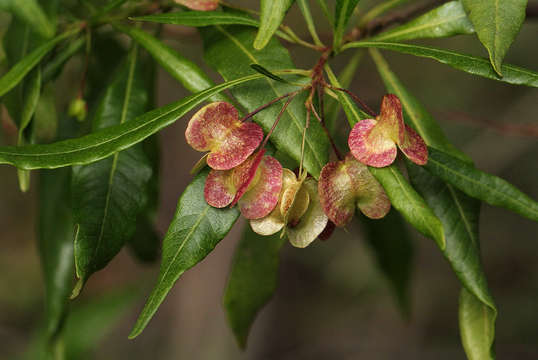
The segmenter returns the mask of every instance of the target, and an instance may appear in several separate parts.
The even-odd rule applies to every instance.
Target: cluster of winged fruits
[[[383,96],[380,113],[375,119],[362,120],[353,127],[348,138],[350,153],[337,161],[327,163],[323,168],[318,181],[308,175],[301,166],[297,172],[282,167],[278,160],[266,154],[265,147],[270,134],[264,139],[263,129],[257,124],[240,119],[237,109],[231,104],[224,102],[214,102],[200,109],[190,120],[186,132],[186,140],[190,146],[199,151],[208,152],[202,159],[201,165],[207,164],[211,169],[205,183],[204,196],[207,203],[216,208],[237,205],[242,215],[250,221],[251,228],[258,234],[269,235],[282,231],[282,236],[286,235],[294,247],[306,247],[317,238],[328,238],[335,226],[343,227],[350,221],[357,207],[367,217],[375,219],[382,218],[389,212],[391,204],[383,188],[368,170],[367,166],[386,167],[395,161],[398,147],[412,162],[421,165],[426,164],[428,156],[427,148],[423,140],[415,131],[404,124],[400,100],[394,95]]]

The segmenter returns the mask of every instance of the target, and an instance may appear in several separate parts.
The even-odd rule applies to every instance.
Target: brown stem
[[[289,105],[296,95],[297,95],[298,91],[295,92],[295,93],[289,96],[285,104],[284,104],[270,130],[266,136],[263,143],[261,147],[263,149],[267,143],[274,130],[279,122],[283,114]]]
[[[334,152],[338,159],[339,160],[343,160],[343,156],[342,155],[339,151],[331,135],[325,125],[324,121],[317,112],[314,107],[315,106],[311,106],[311,109],[314,114],[314,115],[318,120],[320,122],[321,126],[329,140]]]
[[[288,93],[278,97],[265,104],[261,106],[249,113],[244,116],[241,120],[241,122],[243,122],[254,116],[261,111],[281,100],[285,98],[291,97],[295,97],[298,93],[308,88],[310,86],[307,86],[293,92]]]

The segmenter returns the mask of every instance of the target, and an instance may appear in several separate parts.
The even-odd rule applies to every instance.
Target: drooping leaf
[[[349,21],[357,4],[358,4],[359,0],[336,0],[335,9],[335,15],[333,46],[338,51],[343,41],[343,37]]]
[[[285,240],[277,234],[272,236],[262,236],[253,232],[248,224],[246,225],[241,240],[237,246],[223,300],[230,326],[241,348],[245,348],[250,328],[258,313],[273,295],[277,285],[279,258],[279,251]]]
[[[478,38],[488,51],[491,63],[496,72],[502,77],[504,72],[501,66],[503,60],[510,46],[519,32],[525,18],[527,0],[512,0],[508,1],[490,0],[462,0],[462,3],[468,15],[476,30]]]
[[[369,167],[370,171],[382,185],[390,200],[393,207],[399,211],[406,220],[420,232],[435,241],[442,250],[445,246],[445,239],[442,224],[424,200],[413,188],[407,181],[396,166],[394,164],[390,166],[382,168],[375,168]],[[361,111],[352,103],[347,94],[339,93],[338,98],[347,117],[351,127],[361,120],[371,117]],[[328,66],[326,70],[330,81],[333,86],[340,87],[338,80]]]
[[[21,147],[14,147],[10,146],[0,147],[0,164],[10,164],[22,169],[55,168],[73,165],[83,165],[103,159],[117,152],[125,149],[143,140],[172,123],[213,95],[233,86],[262,78],[262,74],[255,74],[226,82],[146,113],[131,121],[94,132],[86,136],[45,145],[29,145]]]
[[[488,289],[487,282],[481,263],[479,245],[478,226],[480,202],[467,196],[458,190],[429,173],[423,168],[407,162],[408,173],[413,185],[425,199],[443,225],[447,245],[443,252],[457,276],[466,288],[491,311],[496,312],[495,305]],[[470,162],[469,158],[450,144],[433,118],[425,110],[422,106],[404,87],[390,70],[388,66],[377,50],[371,50],[371,54],[386,85],[388,91],[396,93],[401,99],[407,121],[414,125],[427,142],[429,144],[445,149],[466,162]]]
[[[134,234],[138,215],[145,206],[148,199],[147,186],[152,173],[152,169],[141,145],[138,144],[126,150],[119,152],[108,158],[92,164],[73,168],[73,207],[75,222],[78,227],[75,243],[75,261],[77,273],[81,285],[85,283],[91,274],[103,268],[120,250],[129,238]],[[98,106],[93,125],[96,130],[131,121],[144,112],[148,106],[148,91],[144,77],[144,70],[135,46],[116,77],[106,90]]]
[[[479,237],[479,223],[480,201],[469,197],[457,189],[427,172],[424,168],[408,163],[409,174],[414,186],[419,190],[444,226],[447,245],[443,253],[464,287],[463,292],[474,299],[465,298],[468,302],[464,305],[460,299],[460,311],[471,303],[480,308],[483,314],[475,314],[471,316],[487,317],[483,321],[493,315],[491,322],[484,323],[489,329],[486,336],[483,328],[478,329],[468,325],[465,320],[460,317],[460,326],[462,338],[468,357],[472,358],[465,339],[469,335],[474,338],[481,339],[485,336],[492,338],[486,348],[480,346],[477,350],[489,352],[493,344],[494,332],[494,320],[496,316],[497,310],[487,285],[487,281],[481,263]],[[463,311],[474,311],[472,309]]]
[[[22,1],[18,0],[0,0],[0,10],[4,10],[10,12],[22,21],[30,25],[33,30],[41,36],[48,39],[54,35],[55,27],[49,20],[37,0],[26,0]]]
[[[273,38],[262,51],[255,51],[251,45],[255,34],[252,29],[241,27],[232,27],[226,28],[218,26],[217,27],[204,29],[202,33],[204,38],[206,62],[217,70],[226,81],[251,74],[256,73],[249,65],[253,63],[259,64],[275,74],[274,69],[290,69],[294,68],[288,52]],[[278,150],[284,151],[299,163],[301,155],[302,132],[306,122],[306,111],[304,105],[306,94],[300,93],[289,105],[272,135],[271,140]],[[234,89],[232,93],[239,103],[250,112],[284,94],[298,90],[298,86],[273,81],[266,78]],[[318,122],[313,119],[307,131],[305,143],[304,166],[311,175],[317,178],[321,169],[326,163],[328,159],[328,140]],[[254,119],[267,133],[273,125],[282,105],[273,105],[255,116]],[[285,80],[298,80],[295,76]]]
[[[163,13],[137,17],[136,17],[131,20],[142,21],[156,22],[158,23],[180,25],[196,27],[200,27],[216,25],[243,25],[257,27],[260,25],[259,21],[245,14],[235,12],[209,11],[180,11],[182,12]]]
[[[497,314],[495,310],[487,306],[464,288],[462,288],[459,301],[459,322],[461,338],[468,360],[495,360],[494,344],[495,334],[495,322]]]
[[[263,49],[270,41],[273,35],[281,24],[289,8],[293,4],[294,0],[261,0],[260,5],[260,26],[253,44],[254,49],[259,50]]]
[[[195,93],[212,87],[214,84],[210,78],[206,75],[200,67],[191,61],[185,58],[176,51],[166,45],[156,38],[141,29],[115,24],[116,28],[128,35],[146,49],[159,64],[171,75],[177,80],[189,91]],[[214,101],[230,101],[224,94],[216,93],[208,99]]]
[[[67,31],[44,43],[31,52],[20,61],[12,67],[11,67],[9,71],[0,78],[0,96],[2,96],[18,84],[39,62],[48,52],[54,48],[54,46],[63,40],[73,35],[79,31],[79,29],[75,29]]]
[[[360,218],[362,227],[364,227],[369,245],[372,247],[379,266],[389,282],[393,289],[399,306],[404,316],[409,317],[411,309],[409,295],[413,256],[413,246],[408,232],[400,215],[394,211],[390,211],[383,219],[372,220],[362,216]]]
[[[428,163],[425,167],[428,171],[470,196],[481,200],[491,205],[502,207],[515,212],[534,221],[538,221],[538,203],[506,181],[496,176],[482,172],[470,164],[434,148],[429,149],[430,157]]]
[[[73,250],[73,242],[74,226],[70,204],[70,194],[69,190],[70,178],[70,169],[60,169],[55,171],[44,170],[40,172],[39,183],[39,252],[44,276],[45,292],[45,320],[46,336],[49,341],[58,334],[61,329],[67,313],[69,297],[72,287],[74,271]]]
[[[208,173],[207,169],[198,174],[192,183],[187,187],[179,200],[178,206],[173,220],[163,241],[162,262],[157,283],[149,297],[129,337],[134,338],[142,332],[174,284],[183,273],[205,258],[226,235],[239,216],[239,212],[236,208],[216,209],[207,204],[204,198],[204,184]]]
[[[427,145],[434,146],[447,152],[465,161],[470,161],[469,157],[459,150],[454,147],[445,136],[440,126],[414,96],[408,92],[404,86],[391,70],[386,62],[379,52],[374,49],[370,49],[370,53],[388,92],[397,95],[401,101],[404,112],[404,117],[407,123],[414,127],[422,137]]]
[[[497,75],[493,69],[488,59],[452,51],[425,46],[399,43],[370,41],[360,41],[346,44],[342,49],[355,48],[377,48],[384,49],[421,57],[429,58],[445,64],[462,71],[472,74],[499,81],[517,85],[524,85],[532,87],[538,87],[538,73],[534,71],[522,68],[514,65],[505,64],[500,67],[503,74],[502,78]]]
[[[462,5],[459,1],[451,1],[440,6],[404,24],[381,33],[371,38],[374,41],[403,41],[422,38],[439,38],[462,34],[470,34],[474,33],[474,29],[465,12]]]

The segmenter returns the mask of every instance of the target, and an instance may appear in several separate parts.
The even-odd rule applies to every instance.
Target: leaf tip
[[[80,293],[83,288],[85,283],[85,279],[83,278],[79,278],[79,279],[75,285],[70,296],[70,300],[73,300],[78,297]]]

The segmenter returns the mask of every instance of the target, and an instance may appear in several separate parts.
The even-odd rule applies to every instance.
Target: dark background
[[[108,293],[128,292],[133,298],[110,307],[111,324],[98,334],[86,334],[100,339],[93,352],[85,354],[90,359],[447,359],[465,359],[459,337],[457,312],[460,285],[448,264],[433,242],[410,229],[415,247],[411,292],[412,314],[408,320],[401,316],[388,283],[380,272],[359,226],[350,226],[347,231],[337,230],[329,242],[317,241],[303,251],[287,245],[282,250],[279,286],[275,296],[254,323],[246,352],[240,352],[227,325],[221,299],[232,255],[244,223],[240,220],[230,233],[204,261],[182,276],[142,335],[131,341],[126,338],[156,279],[159,264],[140,266],[125,249],[102,271],[94,275],[73,308],[96,300],[106,301]],[[429,60],[383,52],[390,65],[407,87],[439,121],[451,140],[473,158],[478,168],[504,178],[534,198],[538,198],[538,142],[528,132],[521,135],[520,124],[537,124],[538,93],[536,89],[509,85],[469,75]],[[483,205],[480,223],[483,260],[490,287],[499,309],[496,346],[498,359],[538,359],[538,225],[505,210]],[[0,359],[9,359],[28,351],[43,313],[43,286],[36,246],[37,176],[29,193],[23,194],[18,191],[16,172],[12,167],[0,166]],[[162,131],[161,187],[158,229],[163,235],[172,217],[179,197],[191,178],[188,171],[199,155],[184,142],[185,118]],[[538,71],[538,20],[526,22],[505,61]],[[383,86],[371,61],[365,56],[350,88],[376,109],[384,92]],[[193,29],[176,27],[165,31],[167,42],[187,57],[200,64],[202,53],[201,39]],[[483,56],[487,53],[473,35],[422,42]],[[158,70],[158,106],[164,105],[188,94],[166,72]],[[57,85],[58,93],[71,95],[69,89],[78,77],[82,61],[75,59],[69,63]],[[316,60],[311,51],[289,45],[298,68],[310,68]],[[298,10],[294,7],[285,21],[306,37],[306,31]],[[323,33],[328,28],[313,1],[313,10]],[[352,52],[333,61],[335,70],[342,69]],[[58,104],[59,111],[64,111],[69,98],[61,98]],[[1,17],[0,29],[4,29],[8,19]],[[347,129],[347,122],[341,117],[342,128]],[[4,134],[2,142],[9,142],[9,134]]]

